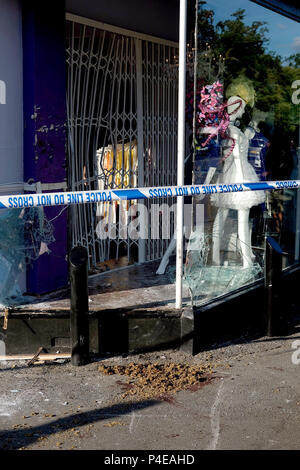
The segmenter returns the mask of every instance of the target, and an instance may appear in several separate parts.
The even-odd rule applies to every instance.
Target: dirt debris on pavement
[[[0,363],[0,377],[2,385],[0,448],[7,450],[57,450],[78,449],[82,450],[103,449],[144,449],[159,450],[163,444],[164,449],[207,449],[215,439],[215,418],[220,420],[220,432],[216,449],[263,449],[278,448],[282,449],[299,448],[299,414],[300,392],[296,366],[291,362],[291,356],[295,351],[291,344],[299,338],[299,328],[293,336],[282,338],[259,338],[250,340],[242,336],[231,342],[218,343],[194,356],[179,350],[165,350],[131,354],[107,354],[100,357],[94,357],[92,362],[76,369],[68,360],[64,364],[50,363],[43,365],[36,363],[28,368],[26,361]]]
[[[210,364],[192,365],[173,363],[130,363],[127,365],[100,365],[98,368],[99,372],[106,375],[117,375],[129,377],[126,383],[120,383],[126,391],[122,394],[122,398],[133,396],[145,398],[157,398],[165,396],[165,394],[174,394],[182,390],[195,390],[211,380],[214,367]]]
[[[122,426],[126,426],[126,424],[119,421],[112,421],[103,425],[105,427],[112,427],[117,425]]]

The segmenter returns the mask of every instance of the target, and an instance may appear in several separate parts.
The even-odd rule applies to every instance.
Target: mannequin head
[[[244,113],[246,104],[245,100],[238,96],[230,96],[227,102],[228,104],[227,108],[229,116],[230,122],[234,122],[236,119],[241,118]]]
[[[237,119],[241,118],[245,111],[246,105],[251,108],[253,108],[255,103],[255,91],[252,83],[245,75],[240,75],[235,79],[231,82],[226,91],[226,97],[228,100],[229,105],[228,108],[228,112],[230,116],[230,122],[233,122]],[[239,100],[241,101],[238,104],[230,106],[230,103]]]

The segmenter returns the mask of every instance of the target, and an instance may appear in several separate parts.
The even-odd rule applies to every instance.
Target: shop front
[[[287,17],[274,12],[253,2],[240,0],[223,9],[220,2],[195,2],[196,20],[186,55],[193,60],[187,60],[186,131],[189,143],[187,153],[192,152],[192,183],[211,185],[210,194],[194,197],[192,210],[195,215],[200,206],[204,214],[204,223],[198,225],[193,222],[191,234],[185,244],[185,262],[183,268],[183,283],[189,290],[193,307],[202,306],[217,299],[223,299],[242,288],[247,289],[264,278],[265,262],[265,242],[267,237],[272,237],[281,248],[283,257],[283,269],[287,271],[299,263],[299,193],[293,189],[292,181],[299,179],[299,101],[296,97],[300,86],[299,53],[299,18],[294,7],[287,11]],[[289,180],[279,191],[254,191],[242,193],[238,191],[239,183],[255,183],[275,180]],[[275,31],[280,31],[285,42],[279,41]],[[161,264],[164,273],[166,262],[166,255]],[[214,193],[214,186],[220,189],[221,193]]]
[[[178,116],[179,35],[179,2],[149,0],[141,9],[140,2],[103,2],[67,0],[65,5],[57,0],[51,14],[35,1],[15,2],[13,31],[20,33],[13,37],[1,27],[1,33],[10,38],[13,49],[3,48],[0,60],[0,93],[1,131],[1,150],[5,169],[1,174],[1,183],[22,184],[10,192],[20,193],[34,187],[34,191],[95,190],[178,186],[178,121],[184,125],[184,171],[179,176],[187,184],[203,184],[222,188],[222,194],[211,190],[210,194],[185,199],[185,237],[182,275],[176,279],[187,290],[181,306],[204,312],[220,303],[229,305],[233,298],[242,305],[247,304],[246,296],[263,286],[266,236],[272,237],[282,250],[284,272],[294,272],[300,262],[300,192],[285,184],[279,191],[252,191],[244,194],[231,190],[240,183],[300,179],[299,152],[299,9],[291,2],[255,2],[248,0],[235,0],[229,4],[214,0],[204,2],[187,0],[186,74],[185,111]],[[166,198],[162,197],[152,202],[122,201],[115,203],[100,201],[94,204],[74,206],[69,212],[62,207],[41,209],[9,221],[20,230],[10,246],[18,245],[22,250],[12,252],[12,259],[23,274],[17,286],[10,283],[10,294],[19,296],[21,290],[37,295],[67,286],[68,280],[67,253],[73,246],[82,245],[88,249],[90,274],[101,274],[104,270],[126,268],[133,264],[155,266],[151,283],[172,286],[172,298],[164,302],[175,311],[175,198]],[[140,223],[133,235],[129,228],[137,219]],[[3,11],[14,3],[2,0]],[[27,288],[24,287],[24,271],[27,271]],[[16,89],[12,102],[11,85]],[[9,61],[12,54],[20,60]],[[5,258],[4,247],[0,254]]]

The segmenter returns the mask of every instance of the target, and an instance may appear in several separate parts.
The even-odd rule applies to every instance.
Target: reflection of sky
[[[269,30],[268,36],[270,40],[268,49],[275,52],[283,57],[283,58],[300,51],[300,24],[292,20],[256,4],[248,0],[232,0],[228,1],[220,0],[207,0],[205,7],[212,9],[215,13],[215,18],[216,22],[228,19],[232,13],[239,9],[245,9],[245,19],[246,23],[250,24],[254,21],[265,21]]]

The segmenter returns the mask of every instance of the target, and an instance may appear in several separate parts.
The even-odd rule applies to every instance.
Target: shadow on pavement
[[[118,404],[100,409],[99,409],[73,414],[69,416],[60,418],[54,421],[24,429],[4,430],[0,432],[0,450],[14,450],[31,445],[42,437],[46,437],[58,433],[90,424],[129,414],[133,411],[141,410],[161,403],[160,401],[154,400],[147,400],[145,401]]]

